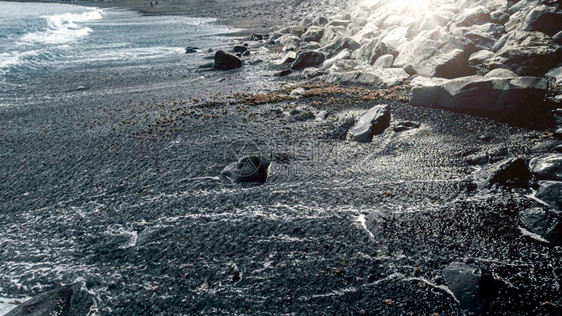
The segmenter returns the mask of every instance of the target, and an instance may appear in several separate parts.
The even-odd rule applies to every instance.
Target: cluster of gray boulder
[[[410,102],[414,105],[497,112],[515,112],[532,110],[541,104],[548,88],[548,81],[560,83],[562,79],[562,12],[559,1],[537,0],[500,0],[486,1],[480,0],[390,1],[368,0],[361,3],[352,12],[328,18],[321,16],[303,19],[298,25],[289,25],[276,29],[269,38],[270,43],[280,43],[287,54],[283,62],[292,62],[292,70],[308,70],[307,74],[322,76],[325,81],[336,83],[359,83],[382,87],[394,86],[413,76],[419,77],[413,84]]]

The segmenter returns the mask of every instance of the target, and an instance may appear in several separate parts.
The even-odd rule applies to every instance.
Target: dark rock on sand
[[[215,53],[213,68],[216,70],[229,70],[239,68],[242,66],[242,61],[237,57],[231,54],[225,52],[221,50],[220,50]]]
[[[520,185],[526,185],[530,177],[530,173],[525,161],[521,158],[509,158],[488,167],[480,172],[477,176],[478,188],[488,188],[495,184]]]
[[[196,53],[199,49],[200,48],[194,47],[189,46],[185,48],[185,53],[188,54]]]
[[[519,217],[526,229],[538,235],[545,240],[556,245],[562,245],[562,218],[561,214],[550,209],[536,207],[520,212]]]
[[[374,135],[382,133],[387,128],[390,126],[390,121],[391,117],[389,105],[381,104],[383,105],[378,105],[372,108],[362,115],[357,123],[351,130],[352,135],[354,140],[361,143],[366,143],[371,142]]]
[[[420,127],[420,124],[416,122],[406,121],[402,122],[400,122],[395,125],[393,129],[396,132],[400,132],[408,130],[416,129]]]
[[[532,173],[538,178],[544,180],[549,180],[562,181],[562,155],[558,154],[555,154],[539,158],[535,158],[530,161],[530,168]]]
[[[452,80],[436,79],[431,79],[419,77],[413,80],[410,95],[410,104],[417,106],[429,106],[463,110],[504,113],[532,113],[542,110],[541,105],[543,104],[548,85],[547,81],[540,78],[530,77],[508,78],[492,78],[477,76],[472,76]]]
[[[310,67],[317,67],[321,66],[326,59],[325,55],[323,53],[316,51],[306,51],[298,53],[298,54],[291,68],[295,70],[301,70]]]
[[[558,138],[561,139],[562,139],[562,128],[558,128],[560,129],[555,130],[553,134],[553,136]]]
[[[462,263],[454,262],[444,268],[442,272],[448,287],[453,293],[462,308],[472,313],[479,314],[485,314],[491,303],[497,294],[498,290],[498,285],[490,273],[475,266]]]
[[[248,51],[248,47],[241,45],[235,45],[232,49],[231,51],[235,53],[243,53],[247,51]]]
[[[263,35],[259,34],[252,34],[251,36],[251,40],[255,41],[259,41],[263,40]]]
[[[268,177],[268,170],[271,163],[261,157],[255,156],[245,156],[240,158],[237,162],[229,165],[220,173],[220,178],[221,178],[232,183],[246,183],[250,182],[265,183]]]
[[[284,77],[290,75],[293,71],[290,69],[285,69],[287,70],[283,70],[278,72],[273,75],[276,77]]]

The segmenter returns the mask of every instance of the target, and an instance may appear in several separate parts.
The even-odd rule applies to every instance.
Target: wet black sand
[[[550,152],[556,143],[545,123],[533,129],[466,114],[412,107],[403,102],[408,88],[368,98],[365,90],[334,90],[317,84],[317,92],[299,99],[259,104],[233,93],[264,93],[272,89],[276,97],[305,82],[272,79],[273,68],[256,60],[268,58],[258,54],[240,70],[225,72],[172,70],[147,89],[139,89],[132,79],[110,88],[101,86],[73,92],[71,82],[37,104],[0,108],[0,286],[2,297],[27,297],[64,284],[79,283],[84,293],[75,309],[93,308],[103,315],[180,314],[218,314],[269,315],[285,314],[452,315],[461,313],[458,303],[444,290],[441,269],[455,260],[490,270],[500,287],[490,307],[491,314],[547,314],[546,302],[560,306],[561,249],[520,234],[517,212],[537,205],[527,189],[505,188],[490,192],[477,190],[472,183],[473,168],[465,162],[468,155],[483,149],[528,158]],[[264,186],[230,186],[214,179],[228,161],[230,146],[241,142],[256,143],[264,155],[273,158],[272,176]],[[345,138],[346,119],[382,102],[392,106],[393,124],[406,119],[421,122],[421,129],[399,134],[389,129],[370,144],[357,144]],[[301,107],[332,112],[326,121],[288,116],[289,110]],[[490,135],[491,140],[479,140],[479,135]],[[558,119],[549,115],[546,122]]]

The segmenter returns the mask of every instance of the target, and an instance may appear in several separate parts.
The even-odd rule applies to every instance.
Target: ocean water
[[[186,67],[197,62],[194,55],[185,54],[185,47],[190,46],[200,47],[206,49],[219,46],[224,42],[224,34],[234,30],[213,24],[213,19],[168,16],[164,17],[152,16],[144,16],[128,10],[88,7],[68,4],[38,3],[22,3],[0,2],[0,106],[22,105],[62,91],[88,89],[105,86],[116,87],[126,85],[141,84],[139,73],[150,67],[152,75],[166,69]]]

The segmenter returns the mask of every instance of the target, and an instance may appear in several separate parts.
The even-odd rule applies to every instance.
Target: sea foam
[[[23,36],[20,40],[20,44],[33,44],[37,43],[44,44],[62,44],[76,41],[92,32],[91,28],[77,24],[77,23],[102,19],[102,10],[96,8],[83,13],[70,13],[41,16],[46,19],[47,25],[47,29],[42,31],[29,33]]]

